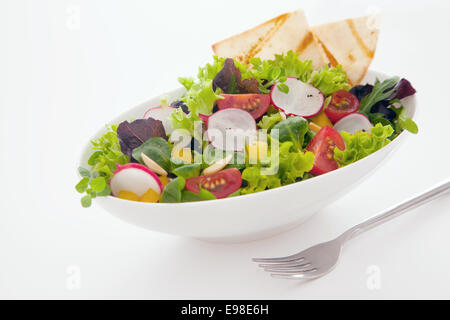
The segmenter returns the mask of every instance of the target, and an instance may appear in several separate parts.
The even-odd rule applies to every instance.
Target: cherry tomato
[[[315,135],[307,147],[306,150],[313,152],[315,155],[314,161],[314,165],[310,173],[317,175],[323,174],[329,172],[338,168],[337,163],[334,158],[334,148],[337,147],[342,150],[346,149],[345,148],[345,143],[343,139],[339,133],[335,130],[327,126],[325,126]]]
[[[330,103],[324,111],[329,118],[333,124],[335,123],[345,116],[358,111],[360,104],[358,98],[354,95],[344,90],[339,90],[332,95]]]
[[[258,119],[267,112],[270,104],[270,95],[266,94],[222,94],[221,96],[225,98],[217,101],[217,105],[220,110],[228,108],[237,108],[241,109],[250,113],[254,119]]]
[[[201,176],[187,179],[185,186],[187,190],[196,193],[200,192],[200,187],[209,191],[217,198],[224,198],[240,189],[242,183],[242,179],[241,174],[239,170],[235,168],[231,168],[229,169],[223,170],[214,174]]]

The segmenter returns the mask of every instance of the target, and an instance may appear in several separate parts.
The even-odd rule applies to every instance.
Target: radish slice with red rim
[[[339,132],[344,131],[353,134],[359,131],[365,131],[370,133],[373,126],[369,120],[366,116],[360,113],[351,113],[338,121],[334,125],[334,129]]]
[[[135,163],[130,163],[123,165],[117,165],[117,169],[110,181],[110,187],[113,196],[117,196],[122,191],[126,191],[133,192],[141,198],[150,188],[159,194],[163,192],[163,186],[157,175],[149,169],[143,165]]]
[[[149,118],[153,118],[153,119],[162,121],[165,131],[167,135],[172,133],[173,132],[173,128],[169,117],[173,110],[177,109],[172,107],[166,106],[161,106],[159,107],[154,107],[149,109],[145,112],[144,117],[145,119]]]
[[[281,92],[279,88],[280,83],[273,86],[270,94],[271,96],[272,104],[278,109],[282,111],[289,116],[301,116],[305,118],[310,118],[320,113],[324,105],[324,96],[320,90],[309,84],[303,82],[295,78],[289,77],[283,84],[290,88],[288,93]]]
[[[240,152],[245,150],[245,145],[256,137],[257,132],[256,123],[252,116],[247,112],[240,109],[232,108],[221,110],[207,117],[207,137],[213,147],[220,150]]]

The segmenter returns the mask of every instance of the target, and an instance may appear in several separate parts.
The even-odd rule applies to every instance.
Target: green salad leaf
[[[279,151],[279,170],[278,175],[283,185],[294,183],[298,179],[302,178],[304,174],[308,172],[313,168],[314,158],[314,154],[308,151],[304,153],[301,151],[297,151],[294,145],[295,144],[290,141],[281,143]]]
[[[258,127],[262,129],[269,131],[278,123],[282,121],[283,121],[283,119],[280,112],[279,112],[268,115],[264,115],[260,121],[258,123]]]
[[[185,185],[185,179],[182,177],[177,177],[167,184],[163,191],[162,196],[161,194],[160,202],[165,203],[177,203],[182,201],[182,190],[184,189]]]
[[[327,65],[314,72],[313,71],[309,80],[311,84],[322,92],[326,96],[330,95],[340,90],[344,90],[348,91],[351,87],[348,82],[347,76],[341,65],[334,68],[327,67]]]
[[[212,80],[206,79],[193,84],[186,94],[182,99],[188,107],[191,113],[198,117],[199,114],[210,115],[215,103],[217,99],[222,99],[222,97],[213,90],[212,84]]]
[[[121,149],[119,141],[117,137],[117,129],[118,125],[106,126],[106,132],[98,138],[91,141],[92,149],[94,151],[88,160],[88,165],[91,165],[91,170],[81,167],[78,170],[82,178],[75,187],[78,193],[85,194],[82,198],[81,201],[82,206],[86,208],[90,206],[92,202],[92,199],[98,196],[106,196],[110,195],[109,182],[114,172],[117,168],[117,164],[123,165],[130,162],[129,157],[121,152]]]
[[[136,148],[132,151],[132,155],[134,159],[145,165],[142,159],[141,154],[143,153],[159,165],[168,172],[172,169],[171,160],[171,147],[169,143],[164,139],[160,137],[152,137],[146,141],[140,146]]]
[[[233,152],[216,149],[209,143],[203,150],[203,169],[222,159],[226,157],[232,153],[233,157],[229,164],[224,169],[232,168],[236,168],[240,170],[245,168],[246,162],[246,154],[243,152]]]
[[[249,71],[253,77],[257,79],[260,84],[260,91],[263,93],[269,93],[269,87],[276,83],[282,83],[286,81],[287,77],[296,77],[302,81],[307,82],[313,70],[312,62],[309,60],[304,61],[300,60],[299,55],[295,53],[291,50],[285,54],[275,55],[275,59],[271,60],[263,60],[260,58],[254,58],[250,59],[251,67]],[[279,88],[283,92],[288,93],[289,89],[287,86],[280,85]]]
[[[173,173],[179,177],[182,177],[186,179],[199,176],[201,168],[201,164],[197,164],[195,163],[193,164],[189,164],[183,165],[172,170],[172,174]]]
[[[370,115],[371,109],[376,103],[386,99],[390,97],[394,91],[396,85],[399,81],[399,77],[392,77],[381,82],[377,79],[370,94],[364,96],[360,103],[360,112],[368,116]]]
[[[259,192],[268,189],[276,188],[281,186],[281,181],[277,175],[262,175],[260,167],[247,167],[242,173],[242,179],[247,182],[247,186],[241,189],[241,194],[247,194]]]
[[[202,201],[213,200],[217,199],[212,193],[205,189],[200,188],[200,191],[197,193],[195,193],[185,190],[182,193],[182,202],[193,202]]]
[[[390,101],[392,103],[391,108],[396,114],[396,119],[394,119],[394,127],[396,134],[399,134],[401,131],[406,130],[414,134],[417,134],[419,130],[417,124],[408,116],[408,112],[404,107],[400,100],[399,99],[395,99]]]
[[[278,123],[274,126],[271,131],[271,136],[274,137],[274,130],[278,130],[278,139],[280,142],[284,142],[288,141],[292,142],[294,148],[298,151],[302,149],[304,138],[308,130],[308,121],[301,117],[291,117]]]
[[[390,138],[394,131],[391,125],[383,126],[380,122],[372,128],[371,133],[360,131],[354,134],[350,134],[346,132],[340,132],[346,144],[346,149],[342,151],[338,148],[334,148],[334,158],[340,167],[350,164],[366,157],[390,143]]]
[[[282,185],[290,184],[302,179],[304,175],[312,169],[314,161],[314,154],[311,152],[307,152],[297,151],[292,141],[288,141],[281,143],[278,147],[279,153],[278,157],[269,157],[277,163],[271,163],[271,166],[279,168],[272,174],[265,174],[265,168],[257,165],[255,166],[246,167],[242,173],[242,179],[247,182],[247,186],[241,189],[241,194],[248,194],[278,187]],[[278,141],[272,138],[271,143],[278,143]]]

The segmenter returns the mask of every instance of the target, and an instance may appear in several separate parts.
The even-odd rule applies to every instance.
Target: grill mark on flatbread
[[[324,51],[324,52],[328,59],[332,67],[336,67],[339,63],[337,60],[320,39],[318,39],[319,44],[320,44]]]
[[[354,23],[352,19],[346,19],[346,21],[354,37],[362,51],[366,54],[366,56],[372,59],[374,56],[374,52],[369,49],[361,38],[356,29]]]
[[[297,53],[301,53],[302,52],[313,42],[313,35],[311,31],[308,31],[307,33],[299,44],[296,50]]]
[[[264,46],[274,35],[281,27],[286,21],[290,14],[284,14],[265,23],[274,23],[274,25],[264,36],[260,38],[258,42],[252,46],[246,55],[242,57],[239,57],[241,61],[242,62],[248,64],[250,59],[252,58],[262,50]]]

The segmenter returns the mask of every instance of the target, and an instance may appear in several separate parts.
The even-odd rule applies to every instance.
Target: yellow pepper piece
[[[173,148],[172,153],[172,158],[178,159],[185,163],[192,163],[192,156],[191,149],[189,148]]]
[[[255,140],[251,144],[247,146],[247,150],[249,155],[249,162],[255,164],[260,160],[266,158],[268,154],[268,146],[267,142]]]
[[[160,176],[159,178],[164,188],[166,187],[166,185],[170,182],[168,177],[166,176]]]
[[[314,132],[316,133],[320,131],[321,127],[314,123],[315,122],[310,122],[309,125],[309,129]]]
[[[154,203],[158,202],[160,198],[160,194],[157,193],[157,192],[150,188],[140,199],[141,202]]]
[[[139,201],[140,199],[140,197],[136,194],[132,192],[124,190],[121,190],[118,195],[117,197],[121,199],[133,201]]]
[[[329,126],[327,127],[333,128],[333,126],[327,115],[326,115],[324,111],[321,112],[321,113],[311,119],[312,123],[313,122],[320,127]]]

